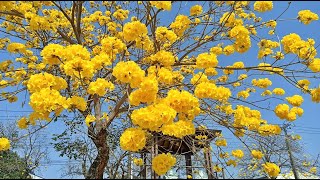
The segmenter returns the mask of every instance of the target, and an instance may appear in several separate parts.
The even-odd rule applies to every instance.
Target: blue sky
[[[320,104],[312,103],[309,95],[303,94],[298,90],[288,83],[278,78],[274,78],[272,86],[267,89],[271,89],[278,87],[283,87],[286,91],[286,96],[291,96],[295,94],[299,94],[303,96],[305,100],[301,107],[305,110],[303,115],[291,124],[296,125],[289,132],[301,134],[306,153],[308,153],[314,157],[320,152],[320,145],[319,141],[320,133],[320,127],[319,118],[316,116],[320,110]],[[305,1],[297,2],[292,1],[290,8],[280,17],[285,21],[279,21],[276,31],[280,38],[290,33],[296,33],[300,35],[302,39],[314,38],[317,46],[320,42],[320,35],[319,31],[320,25],[320,21],[315,21],[308,25],[304,25],[296,20],[289,20],[295,18],[300,10],[309,9],[314,12],[319,14],[320,10],[319,2],[309,2]],[[13,121],[19,117],[19,116],[28,115],[28,112],[21,112],[24,111],[31,111],[31,108],[26,104],[22,109],[21,104],[25,94],[20,94],[18,102],[13,104],[1,102],[0,107],[0,122],[4,123],[8,121]],[[237,54],[230,56],[225,56],[223,55],[219,57],[219,65],[223,66],[227,65],[231,65],[236,61],[243,61],[247,65],[257,65],[261,61],[257,59],[257,54],[258,50],[254,41],[252,41],[252,47],[248,53],[242,54]],[[47,178],[60,178],[62,165],[65,162],[66,158],[58,157],[58,153],[54,152],[52,147],[50,157],[52,161],[57,162],[49,164],[47,170],[43,168],[43,172],[40,176]],[[270,12],[259,14],[264,20],[274,19],[286,9],[288,2],[274,2],[274,9]],[[262,117],[271,123],[282,124],[284,121],[276,117],[273,112],[262,111]],[[53,122],[45,131],[46,133],[51,134],[62,132],[64,124],[58,121],[59,122]],[[175,3],[171,13],[166,12],[162,12],[161,16],[166,19],[162,25],[167,26],[173,19],[179,3]],[[205,2],[183,2],[182,4],[187,6],[178,13],[189,15],[189,10],[192,5],[198,4],[202,4]],[[2,51],[0,54],[0,61],[8,59],[13,59],[14,56]],[[235,145],[239,143],[235,140],[229,141],[230,146],[227,150],[231,150],[238,146]],[[313,88],[319,86],[320,80],[312,80],[310,87]],[[283,103],[280,101],[274,101],[270,103],[272,108],[276,104]],[[269,36],[265,34],[261,34],[261,36],[269,38],[274,36]],[[256,94],[260,94],[263,90],[258,90]],[[230,133],[224,133],[227,138]],[[316,57],[320,57],[318,54]],[[48,140],[48,146],[50,146]],[[257,30],[259,35],[259,30]],[[253,100],[249,98],[248,100]],[[282,60],[286,61],[287,59]]]

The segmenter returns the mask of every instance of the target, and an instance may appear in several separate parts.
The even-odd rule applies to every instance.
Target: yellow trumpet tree
[[[320,64],[314,39],[303,39],[297,34],[289,32],[283,38],[277,35],[276,27],[281,25],[280,16],[263,19],[258,15],[271,11],[276,4],[271,1],[219,1],[202,3],[189,7],[184,2],[158,1],[119,2],[113,1],[91,2],[79,1],[66,2],[56,1],[1,1],[0,6],[0,46],[2,53],[10,55],[10,60],[0,60],[0,77],[1,99],[12,103],[16,102],[19,93],[28,93],[27,101],[33,112],[17,121],[18,126],[23,129],[42,121],[47,121],[49,126],[52,120],[69,113],[75,113],[82,118],[83,125],[87,127],[87,135],[93,142],[97,150],[97,155],[88,169],[86,178],[103,178],[103,174],[109,158],[110,148],[107,143],[108,127],[114,123],[125,124],[120,117],[128,117],[130,121],[121,127],[130,127],[125,129],[120,138],[120,147],[126,151],[137,152],[143,149],[152,131],[179,138],[194,134],[197,127],[212,127],[220,125],[226,127],[238,138],[256,134],[265,136],[278,135],[282,132],[280,127],[263,119],[259,102],[278,100],[282,102],[268,109],[281,119],[293,121],[303,114],[303,109],[299,107],[305,101],[299,94],[286,96],[285,89],[293,87],[311,96],[306,101],[320,102],[320,87],[310,82],[311,78],[319,80]],[[170,154],[161,154],[152,160],[152,167],[158,174],[165,174],[176,162],[175,157]],[[248,53],[252,47],[258,48],[257,60],[234,61],[228,66],[220,59]],[[307,25],[318,19],[318,15],[308,10],[302,10],[295,19]],[[275,177],[280,168],[271,162],[261,162],[271,177]],[[8,150],[9,142],[3,137],[0,141],[0,150]],[[289,85],[272,88],[272,77],[277,77],[277,81]],[[227,146],[226,140],[221,137],[216,142],[217,147]],[[243,154],[241,149],[233,152],[234,156],[241,160]],[[230,159],[226,164],[236,166],[236,160]],[[254,102],[249,102],[250,98],[258,99]],[[182,14],[180,9],[185,9],[189,9]]]

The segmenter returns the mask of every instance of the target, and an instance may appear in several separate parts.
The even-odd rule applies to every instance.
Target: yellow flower
[[[316,58],[312,60],[311,60],[310,64],[307,66],[309,67],[311,71],[316,72],[320,72],[320,58]]]
[[[259,159],[260,159],[264,156],[262,152],[258,150],[252,150],[251,153],[254,158]]]
[[[318,103],[320,102],[320,86],[319,88],[313,89],[312,88],[311,93],[312,101]]]
[[[153,157],[152,164],[152,169],[159,175],[163,175],[173,167],[171,166],[174,166],[176,162],[176,158],[174,157],[169,153],[165,154],[163,153],[159,155],[157,155],[154,159]]]
[[[134,158],[133,161],[136,166],[143,166],[144,164],[143,159],[139,158]]]
[[[318,173],[317,172],[317,167],[311,167],[309,171],[310,172],[314,174]]]
[[[280,171],[280,169],[276,164],[267,162],[266,163],[262,165],[264,167],[264,171],[272,178],[273,178],[277,177]]]
[[[171,1],[150,1],[150,3],[151,5],[156,7],[156,8],[165,10],[170,11],[171,9]]]
[[[5,151],[10,149],[10,141],[6,138],[0,138],[0,151]]]
[[[227,143],[226,139],[219,139],[217,140],[216,140],[215,144],[218,146],[227,146]]]
[[[211,54],[207,53],[201,53],[203,54],[199,54],[196,59],[196,64],[197,68],[201,69],[204,68],[213,68],[217,66],[218,64],[217,56],[215,54],[209,53]]]
[[[243,151],[239,149],[235,150],[233,150],[232,153],[233,156],[237,158],[241,159],[244,155]]]
[[[256,1],[254,4],[254,10],[260,12],[262,12],[271,11],[273,7],[273,2],[271,1]]]
[[[142,36],[147,35],[148,31],[148,30],[145,24],[144,24],[139,21],[132,21],[134,22],[129,22],[124,25],[123,30],[123,35],[125,40],[128,41],[133,41],[139,37],[140,36]]]
[[[298,95],[295,95],[291,97],[286,97],[286,99],[291,105],[299,107],[297,106],[300,106],[303,102],[304,101],[302,96]]]
[[[312,12],[309,10],[302,10],[298,12],[298,20],[299,20],[303,23],[307,25],[311,23],[312,21],[320,19],[319,18],[317,14]]]
[[[18,122],[18,127],[21,129],[26,129],[28,126],[28,122],[26,117],[21,118]]]
[[[120,138],[120,145],[123,150],[129,151],[136,152],[144,148],[146,143],[146,136],[145,131],[140,128],[127,128],[122,134]]]
[[[95,82],[91,82],[89,85],[87,92],[90,94],[98,94],[100,96],[104,96],[106,93],[106,89],[113,90],[114,88],[114,84],[111,82],[101,78],[98,78]]]
[[[229,55],[233,54],[235,49],[234,49],[233,45],[229,45],[227,46],[223,49],[223,53],[228,56]]]
[[[89,124],[96,121],[96,117],[92,115],[88,115],[87,117],[86,115],[85,122],[88,127],[91,125]]]
[[[285,91],[281,88],[275,88],[275,90],[274,88],[272,92],[277,95],[281,95],[280,96],[285,94]]]
[[[202,6],[200,5],[195,5],[191,7],[190,11],[190,15],[192,16],[196,16],[201,14],[202,12]]]

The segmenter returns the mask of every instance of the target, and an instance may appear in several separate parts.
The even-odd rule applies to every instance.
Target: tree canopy
[[[138,153],[149,148],[156,134],[161,136],[181,139],[195,134],[197,130],[204,131],[221,127],[232,134],[231,138],[239,141],[246,145],[246,139],[262,136],[281,136],[281,120],[291,123],[304,114],[304,110],[299,106],[306,101],[320,103],[320,60],[317,56],[317,44],[313,37],[304,38],[292,31],[281,37],[277,34],[277,28],[284,21],[281,17],[291,5],[290,1],[280,14],[272,14],[273,7],[277,5],[271,1],[223,1],[199,2],[191,6],[183,2],[173,1],[149,1],[125,2],[109,1],[96,2],[74,1],[70,2],[52,1],[1,1],[0,6],[0,50],[9,57],[0,61],[0,84],[1,92],[0,101],[26,104],[33,110],[30,114],[17,120],[17,125],[22,129],[27,129],[31,126],[43,128],[57,121],[65,121],[65,132],[55,137],[57,150],[71,158],[83,158],[82,174],[87,178],[103,178],[106,168],[108,177],[118,177],[117,172],[124,171],[120,161],[125,157],[131,157],[125,152]],[[151,160],[153,170],[158,175],[163,175],[180,162],[175,154],[158,152]],[[215,167],[216,172],[221,166],[229,168],[232,164],[235,168],[244,155],[240,147],[234,150],[231,157],[222,153],[216,157],[221,165]],[[279,163],[263,159],[257,163],[269,177],[277,177],[280,171]],[[307,26],[320,18],[315,12],[302,9],[293,19]],[[223,132],[214,134],[215,139],[204,151],[222,150],[229,144]],[[7,153],[10,145],[6,137],[1,137],[0,144],[1,153]],[[262,116],[262,110],[278,116],[278,123]],[[195,137],[200,142],[205,143],[209,136],[201,134]],[[253,53],[257,59],[238,59],[240,54],[242,58]],[[110,159],[120,160],[109,168]],[[94,145],[92,154],[88,157],[90,143]],[[84,135],[84,140],[77,140],[76,133]],[[260,17],[263,13],[271,13],[268,19]],[[120,152],[112,158],[114,151]],[[142,164],[141,160],[134,160],[138,164]],[[246,146],[251,152],[252,147]]]

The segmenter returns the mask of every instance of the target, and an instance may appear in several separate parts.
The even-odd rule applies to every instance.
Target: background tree
[[[249,144],[249,149],[245,151],[245,155],[243,159],[239,164],[240,171],[239,172],[241,177],[245,179],[249,179],[266,176],[262,166],[260,166],[260,160],[264,163],[269,162],[276,162],[282,170],[282,175],[286,172],[292,171],[292,164],[291,164],[285,138],[286,138],[284,134],[280,136],[276,137],[269,137],[257,136],[256,139]],[[305,152],[300,142],[301,138],[299,135],[292,135],[287,137],[293,156],[293,160],[295,163],[295,167],[298,172],[308,172],[310,168],[309,169],[307,165],[308,161],[306,158]],[[254,154],[253,150],[258,151],[262,153],[261,159],[253,158],[253,154]]]
[[[245,137],[261,135],[266,136],[279,135],[281,131],[279,126],[263,119],[261,111],[272,112],[281,119],[293,121],[303,114],[303,110],[300,106],[304,100],[302,96],[297,94],[284,97],[286,86],[270,89],[274,82],[286,83],[301,93],[309,94],[308,101],[320,102],[319,71],[320,58],[316,58],[316,42],[312,39],[305,39],[296,34],[289,34],[279,37],[276,28],[281,22],[281,17],[291,4],[280,14],[263,21],[259,14],[273,10],[273,3],[260,1],[253,3],[248,1],[206,2],[191,7],[189,12],[182,13],[186,8],[184,2],[140,2],[85,2],[81,1],[65,2],[46,1],[34,2],[10,2],[0,3],[1,29],[1,48],[12,56],[12,60],[2,61],[0,65],[1,78],[0,85],[3,90],[0,100],[16,102],[18,93],[27,93],[22,104],[29,104],[33,112],[17,121],[21,129],[47,121],[40,129],[65,116],[76,118],[79,125],[86,124],[87,128],[85,133],[95,146],[92,160],[82,174],[87,178],[102,178],[110,159],[112,144],[108,143],[108,137],[113,136],[112,126],[116,126],[123,133],[120,137],[120,146],[124,151],[138,152],[146,146],[155,132],[179,138],[195,133],[195,128],[215,127],[220,125],[230,131],[235,139],[246,144]],[[68,131],[56,137],[61,139],[55,147],[65,155],[74,158],[75,152],[79,151],[78,145],[84,150],[80,157],[88,151],[83,142],[73,137],[70,148],[64,138],[65,133],[72,135],[73,122],[65,126]],[[176,164],[176,157],[161,154],[153,159],[153,169],[159,176]],[[220,60],[226,56],[235,57],[239,54],[251,53],[252,46],[259,48],[257,57],[261,62],[239,61],[228,64]],[[308,25],[318,19],[318,15],[308,10],[302,10],[294,19]],[[280,171],[277,165],[271,162],[263,168],[272,178]],[[220,147],[228,145],[221,135],[215,144]],[[239,160],[243,157],[243,152],[239,149],[232,155]],[[235,164],[236,160],[223,161],[226,165]]]
[[[1,161],[0,162],[0,168],[1,170],[0,175],[0,179],[30,179],[29,171],[30,173],[30,171],[26,165],[25,160],[19,156],[16,152],[8,151],[4,151],[6,152],[0,152]]]
[[[43,146],[47,140],[47,135],[43,134],[43,131],[34,131],[38,128],[34,127],[30,127],[27,131],[22,131],[17,127],[15,122],[11,122],[7,123],[0,123],[0,137],[6,137],[12,141],[11,145],[12,149],[10,151],[6,151],[2,152],[1,167],[4,167],[3,171],[2,177],[6,179],[10,177],[14,179],[25,178],[29,177],[29,174],[41,173],[40,167],[44,164],[48,164],[50,162],[48,150],[48,146]],[[11,172],[12,174],[8,173]],[[32,132],[32,134],[29,133]]]

